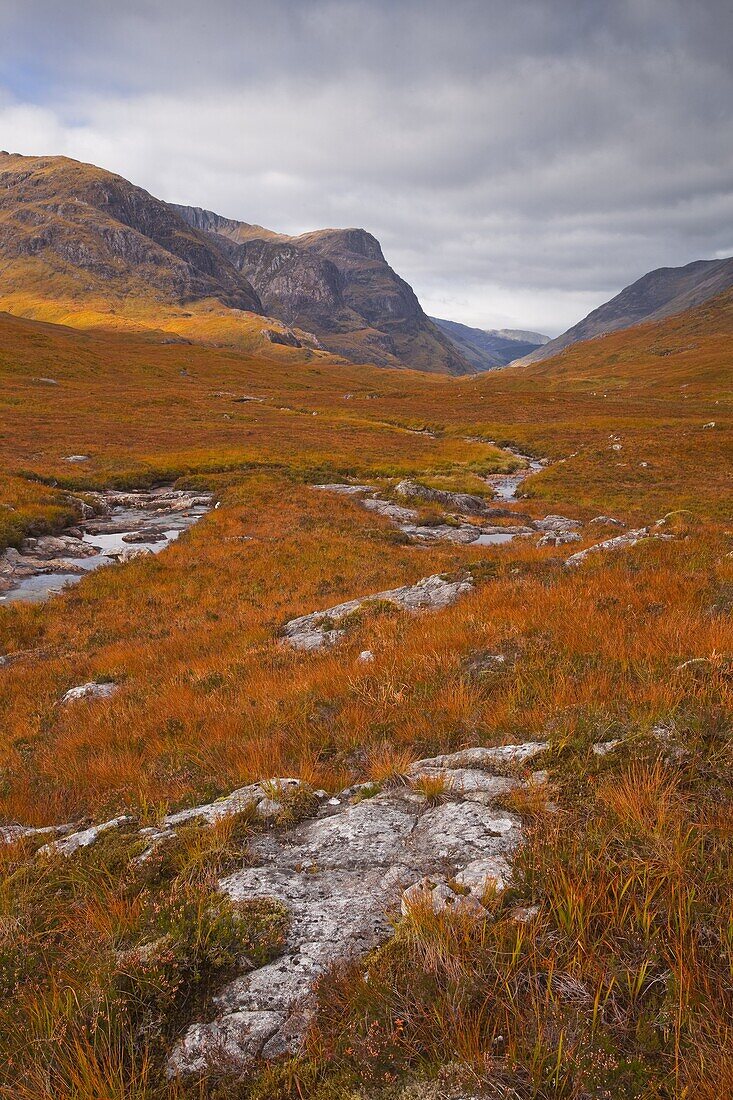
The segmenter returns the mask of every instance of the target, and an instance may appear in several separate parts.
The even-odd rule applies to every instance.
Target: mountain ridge
[[[452,374],[471,374],[474,368],[427,317],[411,287],[386,262],[379,241],[364,228],[322,229],[292,237],[195,207],[176,207],[106,169],[64,157],[22,155],[0,153],[0,309],[38,320],[84,328],[107,328],[154,334],[156,338],[189,340],[241,347],[266,354],[287,354],[297,359],[332,356],[358,363]]]
[[[536,362],[553,356],[574,344],[651,321],[661,320],[686,311],[704,303],[733,286],[733,257],[711,260],[697,260],[681,267],[666,267],[655,269],[642,276],[558,337],[522,358],[522,363]]]

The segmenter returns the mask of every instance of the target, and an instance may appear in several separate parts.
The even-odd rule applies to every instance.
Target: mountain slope
[[[564,333],[527,356],[525,362],[532,362],[548,358],[572,344],[648,321],[660,320],[692,308],[705,302],[733,286],[733,256],[719,260],[700,260],[679,268],[660,268],[646,274]]]
[[[166,340],[184,340],[237,346],[268,357],[307,359],[326,356],[306,334],[297,334],[264,314],[261,300],[243,272],[233,265],[218,240],[186,223],[169,205],[121,177],[97,167],[62,157],[28,157],[4,152],[0,154],[0,309],[16,315],[83,329],[101,328],[132,332]]]
[[[261,302],[250,284],[209,237],[188,226],[168,205],[113,173],[61,157],[26,157],[0,153],[0,255],[5,263],[16,261],[25,272],[25,283],[47,293],[54,288],[66,288],[72,293],[90,293],[102,280],[108,297],[151,294],[161,302],[180,303],[214,297],[229,308],[261,313]],[[6,291],[8,279],[4,273],[2,291]]]
[[[476,370],[482,371],[500,368],[527,355],[550,340],[538,333],[516,332],[512,330],[483,330],[464,325],[453,321],[432,317],[432,321],[451,341]]]
[[[192,226],[215,237],[232,262],[254,286],[267,312],[288,324],[314,332],[327,349],[355,361],[454,374],[472,373],[474,367],[423,311],[411,287],[387,264],[377,239],[363,229],[327,229],[291,237],[220,216],[210,211],[189,207],[173,207]]]

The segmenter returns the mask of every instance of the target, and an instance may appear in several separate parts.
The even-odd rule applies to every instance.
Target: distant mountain
[[[474,366],[423,311],[413,289],[387,264],[377,239],[363,229],[325,229],[292,237],[194,207],[173,206],[174,211],[195,229],[210,235],[226,253],[231,262],[255,288],[266,312],[288,324],[314,333],[325,348],[354,361],[394,367],[405,366],[420,370],[456,374],[473,373]]]
[[[432,321],[450,340],[476,371],[484,371],[500,368],[534,351],[540,346],[547,343],[550,338],[541,334],[522,330],[482,330],[444,319],[432,317]]]
[[[489,333],[513,341],[538,345],[544,345],[550,341],[551,337],[529,330],[498,329],[496,330],[484,330]]]
[[[659,268],[647,274],[623,290],[608,302],[594,310],[584,319],[561,335],[525,357],[522,362],[533,362],[548,358],[573,344],[649,321],[659,320],[688,310],[709,300],[733,286],[733,257],[717,260],[700,260],[678,268]]]

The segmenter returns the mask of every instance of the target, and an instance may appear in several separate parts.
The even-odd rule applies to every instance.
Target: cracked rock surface
[[[243,1064],[256,1057],[272,1057],[296,1050],[308,1022],[314,981],[334,964],[361,957],[391,934],[393,916],[425,900],[436,910],[451,908],[479,916],[485,913],[481,900],[491,887],[501,889],[510,877],[510,858],[521,839],[520,819],[495,805],[496,798],[524,781],[496,773],[524,764],[544,750],[544,742],[497,749],[476,749],[417,762],[411,770],[414,777],[441,772],[447,780],[442,802],[433,806],[409,784],[393,786],[360,801],[343,796],[323,803],[315,816],[285,833],[270,831],[256,838],[248,848],[249,864],[222,879],[219,887],[233,899],[274,898],[286,906],[292,918],[284,955],[233,980],[214,997],[214,1011],[210,1019],[192,1024],[174,1048],[168,1065],[171,1076],[200,1072],[218,1064]]]

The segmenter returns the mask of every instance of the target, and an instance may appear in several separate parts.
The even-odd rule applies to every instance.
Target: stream
[[[485,478],[486,482],[490,485],[495,494],[497,499],[505,502],[516,501],[519,486],[532,474],[545,468],[547,463],[515,451],[509,451],[516,457],[523,460],[528,464],[528,468],[523,469],[510,474],[499,474],[491,475]]]
[[[212,508],[212,495],[165,489],[135,492],[104,492],[91,494],[95,507],[84,506],[88,514],[75,526],[56,536],[26,539],[20,551],[10,549],[0,556],[0,603],[39,602],[58,594],[98,568],[151,553],[160,553]]]

